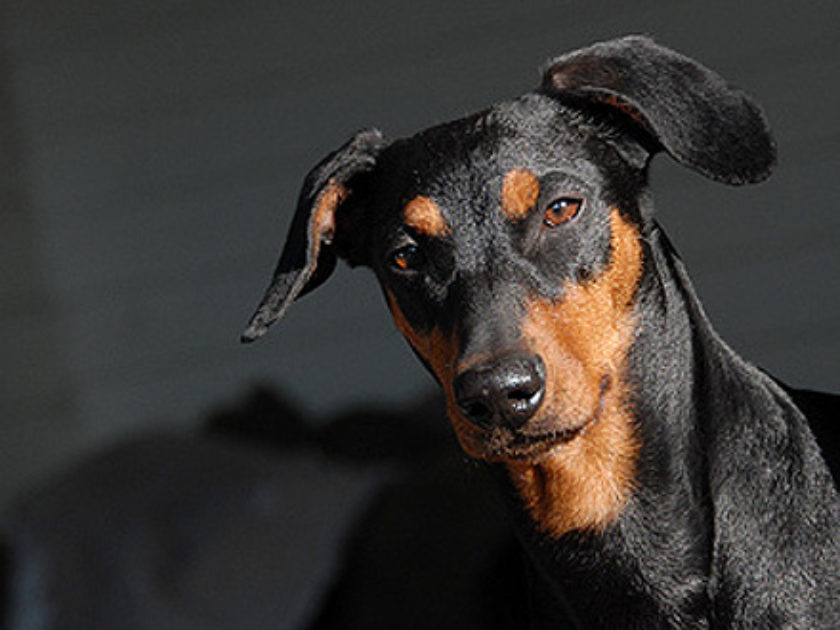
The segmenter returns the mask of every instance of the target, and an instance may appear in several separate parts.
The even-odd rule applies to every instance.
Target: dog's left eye
[[[583,203],[581,198],[567,196],[556,199],[549,204],[545,211],[543,220],[545,225],[551,228],[569,221],[579,214]]]
[[[423,264],[424,258],[422,253],[418,247],[412,244],[403,246],[394,251],[390,257],[390,263],[397,271],[407,272],[417,270]]]

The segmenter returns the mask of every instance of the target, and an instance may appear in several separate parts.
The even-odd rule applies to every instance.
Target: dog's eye
[[[390,263],[396,270],[405,272],[417,270],[423,264],[424,258],[422,253],[416,245],[406,245],[399,248],[392,253],[390,259]]]
[[[579,198],[566,196],[568,197],[561,197],[551,202],[547,207],[544,214],[544,224],[550,227],[554,227],[569,221],[578,215],[583,204],[583,200]]]

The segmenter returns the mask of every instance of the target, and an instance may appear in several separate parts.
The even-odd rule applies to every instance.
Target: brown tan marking
[[[625,360],[635,332],[632,300],[641,275],[642,255],[638,232],[614,210],[611,217],[612,233],[612,258],[606,270],[596,279],[583,285],[569,283],[560,302],[531,300],[523,330],[529,348],[542,356],[546,365],[546,395],[540,415],[560,424],[561,429],[583,429],[575,438],[554,448],[536,461],[508,461],[507,466],[526,508],[543,531],[557,538],[572,530],[600,530],[616,520],[633,490],[636,460],[639,446],[633,417],[628,407],[628,385],[624,378]]]
[[[334,236],[335,228],[335,213],[340,203],[344,201],[350,192],[345,187],[331,180],[317,198],[310,222],[310,242],[312,250],[310,265],[310,272],[314,270],[322,241],[330,242]]]
[[[419,355],[423,357],[432,370],[443,387],[446,397],[447,412],[463,450],[474,457],[481,457],[480,447],[481,433],[462,414],[455,401],[453,389],[453,381],[456,374],[456,363],[458,351],[457,336],[453,334],[448,338],[436,327],[427,336],[414,329],[406,319],[392,293],[386,290],[387,301],[397,328],[405,337]]]
[[[437,204],[429,198],[424,196],[417,196],[408,203],[404,209],[404,223],[421,234],[434,237],[441,237],[447,233],[448,227]]]
[[[637,122],[648,128],[647,121],[638,109],[616,94],[608,94],[596,97],[598,101],[619,110]]]
[[[502,211],[509,219],[514,221],[521,220],[536,204],[539,194],[539,182],[536,176],[529,171],[522,169],[514,169],[505,174],[502,186]]]

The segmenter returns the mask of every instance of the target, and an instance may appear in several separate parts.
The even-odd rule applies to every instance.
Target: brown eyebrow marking
[[[539,194],[539,182],[536,176],[528,170],[522,169],[514,169],[506,173],[502,186],[502,212],[510,219],[515,221],[523,218],[536,204]]]
[[[420,195],[411,200],[404,208],[404,223],[409,227],[424,235],[435,237],[440,237],[445,235],[448,231],[448,226],[438,206],[434,201],[427,197]]]

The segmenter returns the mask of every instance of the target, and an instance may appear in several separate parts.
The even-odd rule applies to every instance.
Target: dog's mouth
[[[570,443],[580,436],[591,426],[597,423],[604,412],[606,394],[610,388],[611,379],[606,375],[601,381],[599,394],[594,410],[587,416],[579,417],[575,422],[559,423],[555,422],[527,425],[519,429],[513,429],[502,426],[467,435],[467,440],[462,442],[468,452],[475,457],[489,461],[522,461],[537,462],[553,451]],[[548,416],[554,415],[549,411],[543,411]]]
[[[481,440],[482,458],[492,461],[503,461],[508,460],[531,461],[538,460],[556,448],[567,444],[579,436],[596,419],[592,418],[577,426],[568,428],[557,429],[536,434],[528,434],[501,428],[492,430],[484,435]]]
[[[516,461],[526,461],[536,463],[550,453],[572,442],[586,432],[589,427],[597,423],[602,413],[602,406],[600,403],[591,415],[583,418],[572,424],[553,423],[515,429],[502,426],[478,431],[465,423],[459,423],[461,430],[457,432],[464,450],[473,457],[493,462]]]

